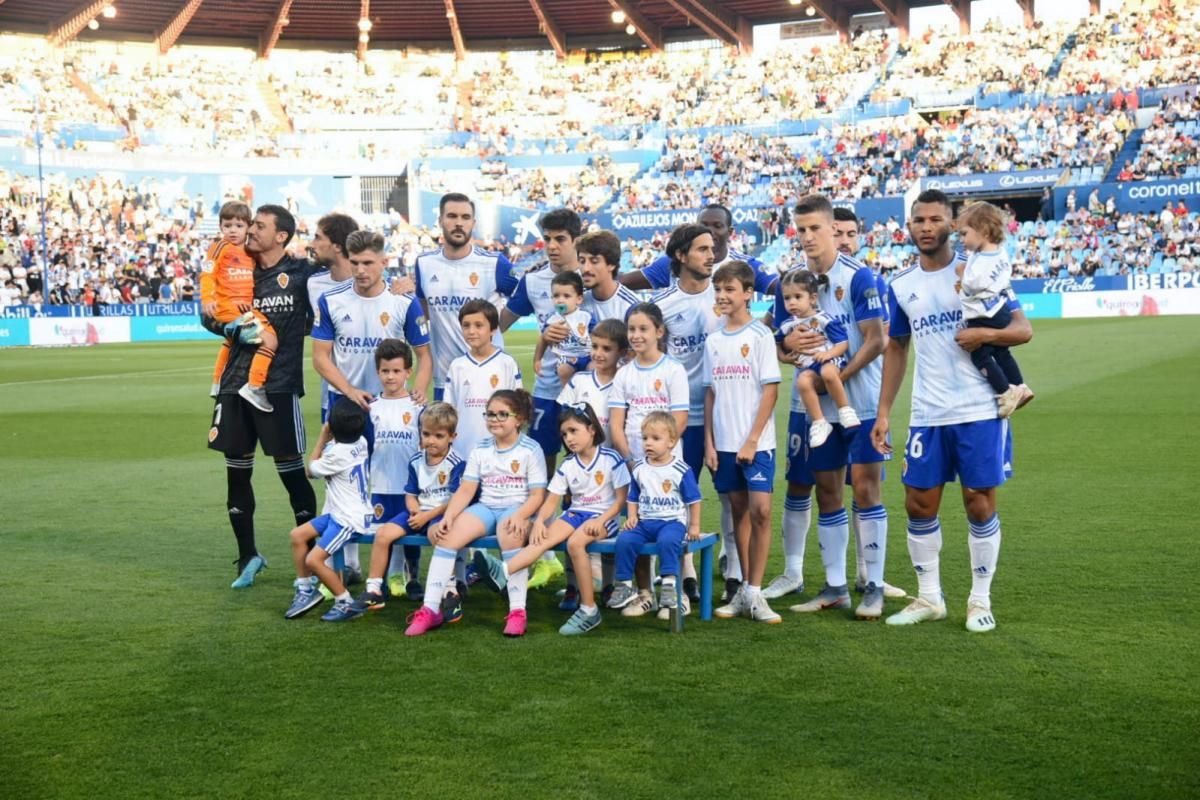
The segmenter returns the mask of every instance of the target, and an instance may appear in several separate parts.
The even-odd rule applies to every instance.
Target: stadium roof
[[[370,19],[369,41],[388,45],[417,44],[470,49],[473,42],[548,42],[561,53],[585,40],[588,44],[630,42],[625,27],[632,24],[638,37],[654,49],[666,39],[707,37],[749,46],[752,25],[824,19],[845,35],[855,14],[885,14],[892,25],[907,27],[908,7],[950,4],[968,25],[970,0],[804,0],[794,5],[792,0],[0,0],[0,29],[43,32],[58,44],[77,37],[157,39],[164,53],[178,38],[235,40],[256,44],[265,55],[277,44],[341,44],[348,49],[356,47],[360,38],[359,19]],[[87,24],[94,19],[101,25],[99,31],[88,31]],[[109,4],[117,10],[114,18],[102,15]],[[615,23],[613,14],[623,11],[626,20]],[[1015,0],[1031,7],[1034,0]]]

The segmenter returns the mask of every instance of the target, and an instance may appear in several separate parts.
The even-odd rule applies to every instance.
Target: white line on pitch
[[[0,382],[0,388],[16,386],[22,386],[91,380],[133,377],[145,375],[161,375],[192,372],[203,370],[211,370],[211,367],[190,367],[165,370],[150,370],[133,372],[80,376],[65,378],[22,381]]]

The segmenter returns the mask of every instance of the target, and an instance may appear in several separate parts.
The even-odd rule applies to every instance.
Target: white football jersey
[[[652,411],[676,412],[689,410],[689,391],[687,374],[682,364],[668,355],[663,355],[654,365],[647,367],[640,366],[636,359],[620,368],[615,376],[609,396],[609,408],[623,408],[626,414],[624,433],[629,444],[631,457],[635,459],[643,457],[641,425],[645,417]],[[682,454],[682,437],[675,448],[678,454]]]
[[[386,289],[376,297],[364,297],[356,292],[351,282],[325,293],[319,301],[320,322],[311,333],[315,340],[332,342],[332,359],[334,364],[352,386],[376,395],[382,391],[374,361],[375,350],[384,338],[396,338],[405,341],[414,347],[429,344],[429,329],[421,308],[413,295],[396,295]]]
[[[598,418],[606,437],[606,441],[611,441],[609,421],[609,397],[614,381],[604,384],[600,383],[594,371],[586,371],[574,374],[558,395],[557,401],[560,406],[564,406],[582,402],[588,403]]]
[[[608,319],[616,319],[624,321],[630,309],[641,302],[637,295],[627,287],[622,284],[618,284],[618,289],[613,295],[604,300],[597,300],[594,296],[592,290],[585,291],[584,300],[581,308],[589,313],[596,322]]]
[[[549,349],[556,357],[586,357],[591,355],[591,341],[590,332],[594,324],[593,317],[581,308],[564,316],[557,313],[552,314],[547,323],[563,322],[568,328],[569,332],[567,338]]]
[[[359,532],[366,532],[373,519],[373,510],[370,503],[369,486],[368,450],[365,438],[360,437],[355,443],[330,442],[323,447],[321,458],[311,460],[310,471],[313,476],[324,478],[326,486],[323,514],[328,514],[338,523]]]
[[[703,425],[704,392],[703,371],[704,345],[708,335],[723,325],[722,318],[715,313],[715,292],[710,281],[704,291],[694,294],[684,293],[677,285],[654,296],[651,301],[661,309],[667,328],[668,353],[685,367],[689,388],[688,426]]]
[[[392,399],[378,398],[371,403],[369,413],[374,433],[371,460],[371,492],[379,494],[402,494],[407,480],[408,463],[419,448],[419,416],[424,407],[414,402],[411,396]]]
[[[761,402],[764,385],[780,383],[781,377],[773,335],[763,324],[754,320],[734,332],[724,328],[709,335],[705,344],[703,376],[704,386],[712,388],[714,395],[713,420],[713,434],[716,450],[723,452],[737,452],[745,442],[751,430]],[[777,446],[773,412],[757,441],[756,451],[774,450]]]
[[[994,252],[976,252],[969,255],[960,283],[961,300],[966,319],[991,318],[1008,302],[1008,295],[1011,287],[1012,267],[1002,247]]]
[[[326,269],[310,275],[307,284],[308,296],[314,319],[313,324],[314,331],[319,325],[321,320],[319,301],[324,294],[343,285],[352,284],[352,278],[337,282],[332,278],[330,270]],[[328,408],[329,384],[321,377],[321,385],[320,402],[323,410]]]
[[[476,247],[464,258],[452,260],[445,257],[441,249],[420,254],[415,265],[416,296],[425,303],[429,321],[434,363],[434,385],[441,389],[451,361],[469,350],[463,338],[458,317],[459,310],[468,301],[474,299],[492,300],[495,295],[510,296],[517,284],[513,266],[504,255]],[[502,348],[503,341],[497,331],[496,344]]]
[[[452,449],[440,462],[432,465],[428,463],[426,451],[419,451],[410,458],[407,469],[408,475],[404,492],[417,498],[420,511],[428,511],[446,504],[459,486],[466,464]]]
[[[954,337],[959,329],[965,327],[963,308],[956,290],[957,278],[955,268],[963,259],[957,255],[947,266],[935,271],[926,271],[918,266],[897,274],[892,280],[889,290],[889,307],[891,311],[890,337],[911,336],[916,355],[911,406],[910,426],[942,426],[996,418],[998,409],[989,383],[972,364],[969,354],[958,345]]]
[[[493,393],[499,390],[521,388],[522,378],[517,362],[508,353],[498,350],[482,361],[476,361],[470,353],[456,358],[452,361],[445,377],[443,400],[455,408],[458,415],[457,435],[452,448],[464,460],[477,445],[489,436],[484,415],[487,403]]]
[[[616,490],[628,486],[631,478],[624,460],[617,451],[600,446],[591,462],[586,464],[574,453],[559,466],[549,484],[549,490],[552,494],[563,496],[571,494],[571,511],[600,514],[608,510],[616,500]]]
[[[701,497],[694,473],[681,457],[677,456],[665,465],[656,465],[640,460],[636,462],[633,470],[628,502],[638,504],[638,518],[661,520],[674,520],[688,525],[688,505],[700,502]]]
[[[490,437],[481,442],[469,455],[463,480],[479,482],[480,488],[479,502],[491,508],[504,508],[520,505],[528,500],[531,490],[546,488],[547,482],[544,452],[536,441],[523,434],[512,446],[502,449],[498,448],[495,439]]]

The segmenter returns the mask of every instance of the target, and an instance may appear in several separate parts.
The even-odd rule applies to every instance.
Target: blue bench
[[[698,540],[684,542],[684,553],[701,552],[701,563],[697,573],[700,589],[699,619],[710,622],[712,615],[712,593],[713,549],[720,536],[714,533],[703,534]],[[611,554],[616,552],[615,538],[594,542],[587,547],[589,553]],[[499,550],[499,544],[496,537],[488,535],[471,543],[470,548]],[[432,546],[425,536],[408,535],[397,539],[396,545]],[[369,545],[374,542],[374,534],[368,534],[352,537],[350,541]],[[657,544],[646,544],[640,548],[639,555],[658,555]],[[341,572],[344,568],[343,552],[339,550],[333,557],[335,570]],[[555,551],[566,552],[566,543],[553,547]],[[684,596],[681,590],[678,597]]]

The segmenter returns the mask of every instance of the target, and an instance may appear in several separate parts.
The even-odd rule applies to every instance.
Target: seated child
[[[681,603],[684,615],[691,610],[686,593],[678,593],[677,580],[684,540],[700,539],[700,493],[693,470],[673,451],[679,438],[678,424],[670,412],[652,411],[642,421],[642,441],[646,458],[636,462],[632,472],[625,529],[618,537],[616,547],[616,583],[608,608],[622,608],[635,600],[639,594],[633,585],[634,569],[640,547],[649,542],[657,542],[662,583],[659,601],[659,608],[669,608]]]

